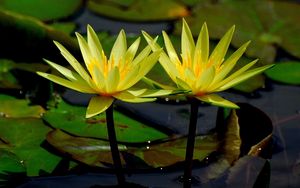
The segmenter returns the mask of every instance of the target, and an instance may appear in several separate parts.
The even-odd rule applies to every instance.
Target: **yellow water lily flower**
[[[209,36],[206,23],[204,23],[202,27],[196,43],[196,45],[189,27],[185,20],[183,19],[182,33],[181,38],[181,58],[179,58],[173,46],[171,41],[166,32],[163,31],[163,37],[167,53],[163,52],[160,57],[159,60],[161,64],[171,79],[177,84],[178,88],[188,92],[188,94],[202,101],[210,103],[214,105],[232,108],[238,108],[237,105],[214,93],[228,89],[251,77],[260,73],[274,65],[267,65],[249,70],[257,61],[256,59],[235,72],[231,72],[233,68],[246,49],[250,42],[247,42],[234,52],[230,57],[225,60],[224,58],[233,35],[235,27],[231,27],[228,31],[222,38],[209,56]],[[154,52],[160,49],[159,45],[153,42],[153,40],[150,35],[143,31],[144,36]]]
[[[97,94],[96,96],[92,97],[87,108],[86,117],[88,118],[103,112],[111,105],[115,99],[134,103],[154,101],[156,96],[166,95],[170,93],[170,90],[129,89],[147,74],[157,61],[161,53],[160,49],[152,54],[150,46],[145,47],[136,57],[136,53],[140,42],[140,38],[136,39],[131,46],[127,49],[126,35],[123,29],[121,30],[112,48],[109,59],[105,55],[100,42],[95,32],[90,25],[87,28],[87,41],[78,33],[76,33],[80,48],[86,68],[86,69],[60,44],[58,42],[54,42],[59,49],[64,58],[68,61],[75,71],[70,70],[62,66],[47,60],[46,61],[47,63],[61,73],[65,78],[60,77],[55,75],[41,72],[37,72],[37,74],[65,87],[84,93]]]

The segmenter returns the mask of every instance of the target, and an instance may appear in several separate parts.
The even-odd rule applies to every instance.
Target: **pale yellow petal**
[[[83,37],[78,33],[74,33],[76,34],[80,49],[80,50],[82,54],[82,56],[86,65],[87,65],[87,69],[89,67],[88,65],[92,59],[91,53],[90,53],[88,44],[87,43]]]
[[[247,48],[247,47],[250,43],[250,41],[243,45],[230,56],[222,65],[221,69],[214,79],[213,83],[216,83],[220,81],[227,76],[227,75],[233,68],[236,64],[239,59],[243,54]]]
[[[194,55],[194,61],[193,59],[194,65],[198,63],[206,63],[208,59],[209,55],[209,36],[207,27],[206,23],[204,23],[199,34],[196,45]]]
[[[93,78],[93,80],[98,89],[103,90],[101,91],[106,90],[103,88],[107,87],[105,85],[105,78],[103,74],[99,69],[95,68],[93,68],[91,73]]]
[[[203,72],[199,80],[197,80],[196,87],[199,90],[204,90],[209,87],[209,86],[213,80],[215,76],[215,67],[213,66],[211,67],[210,67]]]
[[[196,96],[196,98],[204,102],[206,102],[216,106],[224,107],[229,108],[240,108],[237,105],[227,100],[216,94],[207,94],[209,95],[200,96]]]
[[[128,49],[126,52],[125,57],[125,59],[124,60],[131,63],[133,60],[135,56],[139,46],[140,42],[140,37],[138,37],[132,44]],[[149,51],[148,55],[150,53]]]
[[[125,58],[125,54],[127,49],[126,35],[124,30],[122,29],[119,33],[119,34],[112,48],[110,56],[110,58],[108,59],[112,60],[113,59],[115,61],[116,65],[120,62],[121,58]]]
[[[216,65],[220,65],[223,61],[229,46],[235,29],[235,26],[232,26],[221,39],[213,51],[211,55],[209,60],[215,64]]]
[[[91,99],[87,108],[86,114],[86,118],[89,118],[99,114],[103,112],[109,108],[112,104],[114,100],[112,97],[98,96],[93,96]]]
[[[156,97],[165,96],[170,94],[174,91],[172,90],[154,90],[144,89],[141,89],[137,90],[126,90],[129,92],[134,95],[138,97]]]
[[[133,83],[132,83],[139,71],[140,67],[141,66],[137,65],[135,66],[121,79],[119,84],[118,86],[118,90],[125,90],[129,88],[133,85],[135,84]]]
[[[95,58],[98,62],[102,62],[103,61],[102,56],[102,49],[103,51],[101,44],[97,35],[93,29],[89,24],[87,27],[87,38],[89,49],[93,58]]]
[[[190,86],[187,84],[189,83],[187,83],[183,80],[181,78],[177,77],[176,80],[177,87],[180,89],[188,90],[192,90]]]
[[[114,67],[108,74],[106,82],[106,89],[108,93],[115,92],[118,86],[120,78],[120,76],[119,72],[118,67]]]
[[[81,65],[68,51],[69,50],[67,50],[59,43],[55,41],[54,42],[57,47],[58,47],[61,52],[61,53],[64,57],[70,64],[74,69],[82,78],[88,82],[89,82],[91,78],[90,77],[89,75]]]
[[[173,46],[171,41],[166,32],[163,31],[162,33],[163,33],[164,42],[166,47],[167,52],[170,59],[173,63],[180,63],[179,59],[175,50]]]
[[[229,82],[219,88],[218,91],[222,91],[230,88],[244,81],[249,78],[261,73],[266,70],[270,68],[275,65],[264,65],[266,66],[259,67],[248,71],[235,78]]]
[[[156,100],[156,98],[142,98],[134,96],[134,95],[127,91],[123,91],[125,92],[121,92],[113,96],[116,98],[122,101],[134,103],[140,103],[147,102],[151,102]]]
[[[136,57],[137,58],[134,58],[132,62],[132,66],[136,66],[138,64],[145,58],[149,55],[151,51],[151,47],[149,45],[143,49]]]
[[[181,45],[182,57],[185,59],[192,59],[192,58],[194,55],[195,44],[194,41],[192,34],[188,25],[184,19],[183,20],[182,30],[181,41]]]
[[[96,93],[96,91],[91,88],[87,85],[82,85],[78,83],[67,80],[63,78],[59,77],[55,75],[50,74],[41,72],[37,72],[37,74],[49,80],[53,81],[53,82],[63,86],[80,92],[87,93]]]

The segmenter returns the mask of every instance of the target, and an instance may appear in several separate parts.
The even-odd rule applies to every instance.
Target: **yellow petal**
[[[93,89],[85,85],[81,85],[81,84],[64,79],[55,75],[45,73],[41,72],[37,72],[37,74],[41,76],[58,84],[74,90],[85,93],[92,93],[90,94],[96,93]]]
[[[115,59],[114,60],[116,64],[116,65],[120,62],[121,58],[125,58],[125,54],[127,49],[126,35],[124,30],[121,30],[112,48],[109,60]]]
[[[61,52],[61,53],[64,57],[70,64],[74,69],[82,78],[88,82],[89,82],[91,78],[90,77],[88,74],[78,61],[59,43],[55,41],[54,42],[57,47],[58,47]]]
[[[127,91],[134,95],[140,97],[156,97],[165,96],[170,94],[174,91],[172,90],[154,90],[144,89],[141,89],[137,90],[129,90]]]
[[[192,90],[190,86],[187,84],[189,83],[187,83],[178,77],[177,76],[176,81],[177,87],[180,89],[188,90]]]
[[[196,85],[196,89],[201,90],[205,90],[208,86],[209,88],[209,86],[213,80],[215,76],[215,67],[213,66],[211,67],[210,67],[203,72],[199,80],[197,80]]]
[[[226,77],[226,76],[232,69],[236,64],[239,59],[243,54],[247,48],[247,47],[250,43],[250,41],[248,41],[248,42],[244,44],[229,57],[222,65],[222,67],[220,71],[216,76],[213,83],[216,83],[220,81],[224,78]]]
[[[151,51],[151,47],[149,45],[143,49],[136,57],[132,62],[132,66],[136,66],[138,64],[145,58],[149,55]]]
[[[194,64],[196,64],[198,59],[199,63],[202,63],[200,62],[206,63],[208,59],[209,55],[209,36],[207,27],[206,23],[204,23],[199,34],[196,45],[194,55]]]
[[[134,103],[140,103],[147,102],[151,102],[156,100],[156,98],[142,98],[134,96],[134,95],[127,91],[123,91],[125,92],[121,92],[113,96],[116,98],[122,101]]]
[[[98,62],[102,62],[103,61],[102,56],[102,49],[103,51],[101,44],[97,35],[93,29],[89,24],[87,27],[87,38],[89,49],[93,58],[95,58]]]
[[[133,62],[132,61],[134,58],[138,49],[140,42],[140,37],[138,37],[132,44],[128,49],[126,52],[125,57],[124,61],[125,60],[129,62]]]
[[[235,29],[235,26],[232,26],[226,33],[219,42],[213,51],[210,57],[210,61],[211,61],[216,65],[220,65],[223,61],[229,46]]]
[[[93,78],[93,80],[95,83],[98,89],[103,90],[104,90],[105,86],[106,88],[105,83],[105,79],[103,74],[98,68],[94,67],[92,70],[91,74]]]
[[[87,65],[89,64],[92,58],[91,54],[89,50],[89,47],[87,43],[83,37],[78,33],[76,33],[77,39],[79,44],[80,50],[82,54],[85,64]],[[87,66],[87,67],[88,68],[90,66]]]
[[[106,82],[106,89],[108,93],[115,92],[118,86],[120,78],[118,67],[114,67],[108,74]]]
[[[268,69],[274,66],[275,65],[264,65],[266,66],[259,67],[248,71],[243,73],[243,74],[239,76],[222,86],[218,89],[218,91],[222,91],[232,87],[242,82],[251,77],[261,73],[267,69]]]
[[[125,90],[129,88],[133,85],[135,84],[133,83],[132,83],[137,74],[138,74],[140,67],[141,66],[137,65],[133,67],[125,76],[126,77],[121,79],[119,84],[118,86],[118,90]]]
[[[86,118],[89,118],[99,114],[103,112],[112,105],[112,104],[114,100],[112,97],[97,96],[93,96],[91,99],[87,108],[86,114]]]
[[[173,46],[171,41],[168,36],[166,32],[163,31],[163,35],[164,41],[168,55],[171,61],[175,63],[180,63],[179,59],[178,58],[177,54]]]
[[[216,106],[219,106],[229,108],[240,108],[237,105],[225,99],[218,95],[214,94],[207,94],[209,95],[200,96],[196,96],[196,98],[204,102],[206,102]]]
[[[194,40],[192,34],[188,25],[184,19],[183,17],[182,35],[181,36],[181,45],[182,57],[185,59],[192,59],[190,58],[194,56],[194,54],[195,45]]]
[[[255,60],[249,63],[232,74],[228,77],[224,79],[224,80],[220,82],[215,84],[214,87],[213,89],[212,87],[213,90],[223,86],[228,83],[242,74],[254,65],[258,60],[258,59]]]

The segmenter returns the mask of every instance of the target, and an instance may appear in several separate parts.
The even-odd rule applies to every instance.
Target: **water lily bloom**
[[[85,65],[86,65],[86,69],[60,44],[58,42],[54,42],[59,49],[64,58],[68,61],[75,71],[66,68],[60,65],[45,59],[47,63],[61,73],[65,78],[50,74],[41,72],[37,72],[37,74],[65,87],[84,93],[96,94],[90,101],[87,109],[86,116],[88,118],[103,112],[109,107],[110,107],[115,99],[134,103],[154,101],[156,96],[166,95],[170,93],[170,90],[158,90],[136,89],[132,89],[132,86],[136,84],[139,80],[147,74],[157,61],[160,55],[161,50],[151,53],[151,49],[149,45],[141,51],[136,57],[136,55],[140,41],[140,38],[136,39],[131,46],[127,48],[126,36],[125,32],[121,30],[112,48],[109,59],[105,55],[100,42],[95,32],[90,25],[87,28],[87,42],[78,32],[76,34]]]
[[[195,45],[192,34],[188,25],[183,18],[183,22],[181,38],[181,58],[179,58],[167,33],[163,31],[163,37],[167,53],[163,52],[160,57],[159,60],[168,75],[177,85],[179,89],[186,91],[186,95],[192,96],[202,101],[210,103],[214,105],[232,108],[238,108],[237,105],[214,93],[228,89],[251,77],[260,73],[274,65],[268,65],[256,68],[250,69],[257,61],[257,59],[249,63],[235,72],[231,72],[233,68],[246,49],[250,42],[247,42],[234,52],[231,56],[224,60],[225,56],[234,32],[235,26],[231,27],[219,42],[210,55],[209,54],[209,36],[206,22],[203,25]],[[160,49],[159,45],[153,42],[153,38],[145,32],[142,33],[154,52]]]

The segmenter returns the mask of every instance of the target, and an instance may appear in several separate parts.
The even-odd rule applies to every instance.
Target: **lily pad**
[[[65,0],[62,2],[59,0],[29,0],[31,1],[25,0],[1,0],[0,3],[0,8],[1,8],[12,11],[22,14],[34,17],[44,21],[47,21],[55,19],[65,18],[73,14],[80,8],[82,4],[82,0]]]
[[[62,101],[57,104],[57,107],[52,107],[44,114],[43,119],[51,125],[52,127],[64,130],[65,131],[74,135],[86,137],[92,137],[96,138],[107,139],[107,131],[105,113],[101,114],[95,118],[86,119],[85,116],[86,111],[86,107],[70,105]],[[116,132],[118,141],[123,142],[134,143],[165,139],[169,136],[157,130],[125,115],[117,111],[114,111],[114,115]]]
[[[186,16],[190,13],[189,12],[186,7],[182,4],[178,3],[178,1],[172,0],[166,0],[162,1],[158,0],[129,1],[124,1],[94,0],[90,0],[87,5],[90,10],[98,14],[117,19],[121,20],[136,21],[150,21],[167,20],[171,20]]]
[[[41,117],[41,116],[45,111],[41,106],[35,105],[30,106],[29,103],[30,103],[28,100],[24,99],[18,99],[11,96],[0,94],[1,105],[0,106],[0,111],[1,115],[6,117],[13,118],[31,118],[29,117],[37,118]]]
[[[122,161],[123,165],[130,169],[144,169],[166,167],[184,161],[185,154],[186,138],[182,138],[175,140],[170,140],[162,143],[145,145],[140,147],[132,147],[119,144],[119,149],[122,155]],[[49,133],[47,137],[47,141],[60,151],[69,154],[73,158],[90,166],[103,167],[112,167],[112,161],[110,149],[108,141],[103,141],[103,140],[87,138],[72,136],[58,129]],[[201,161],[206,158],[209,154],[217,149],[219,144],[215,135],[209,135],[205,136],[199,136],[196,138],[194,159]]]
[[[227,1],[220,1],[216,3],[200,2],[197,7],[193,9],[193,16],[187,18],[187,20],[195,37],[197,36],[203,23],[207,22],[211,38],[220,39],[224,34],[232,25],[236,25],[236,32],[231,43],[236,47],[238,47],[249,40],[253,42],[245,53],[252,57],[259,57],[263,63],[269,63],[273,62],[276,54],[276,45],[280,46],[295,56],[299,57],[300,45],[299,40],[294,37],[298,35],[300,28],[296,23],[299,22],[299,18],[298,13],[300,9],[300,5],[296,3],[275,1],[247,1],[243,2],[232,0]],[[181,21],[177,26],[177,32],[181,31]]]
[[[45,149],[40,146],[45,139],[46,134],[52,129],[44,125],[42,119],[32,118],[0,118],[0,139],[6,143],[0,145],[1,152],[6,151],[12,153],[17,157],[24,166],[26,170],[28,176],[36,176],[40,175],[40,171],[44,171],[48,173],[52,172],[61,159],[61,158],[55,155],[50,153]]]
[[[276,64],[273,68],[266,71],[265,73],[267,77],[272,79],[273,80],[287,84],[289,84],[300,85],[300,62],[296,62],[291,61],[287,62],[281,62]]]

